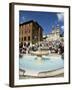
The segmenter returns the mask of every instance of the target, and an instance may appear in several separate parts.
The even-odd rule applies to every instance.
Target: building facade
[[[47,40],[50,41],[59,40],[60,38],[60,28],[58,24],[56,27],[52,26],[52,32],[51,33],[47,35]]]
[[[19,25],[19,42],[25,44],[23,43],[29,42],[27,43],[33,44],[38,43],[38,42],[43,40],[43,30],[41,26],[36,22],[32,20],[27,22],[26,22]]]

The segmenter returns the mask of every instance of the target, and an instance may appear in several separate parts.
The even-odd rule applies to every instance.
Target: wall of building
[[[52,30],[53,31],[49,34],[48,35],[47,39],[48,41],[57,40],[58,39],[59,41],[60,37],[60,29],[58,25],[57,27],[53,27]]]
[[[30,42],[31,42],[32,38],[32,23],[28,23],[30,24],[21,25],[19,29],[20,29],[19,38],[20,42],[24,42],[23,43],[27,41]],[[30,38],[30,39],[29,40],[29,38]]]
[[[22,42],[23,44],[27,42],[33,44],[38,43],[36,42],[42,41],[42,35],[43,31],[39,26],[39,25],[34,22],[28,22],[30,23],[20,25],[19,28],[19,42]]]

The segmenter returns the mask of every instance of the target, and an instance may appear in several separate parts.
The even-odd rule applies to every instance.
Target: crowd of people
[[[40,49],[43,50],[48,50],[50,54],[51,53],[63,54],[64,52],[64,41],[62,40],[56,40],[52,41],[42,41],[32,45],[29,44],[31,43],[23,43],[25,44],[21,43],[19,45],[19,52],[25,54],[30,54],[30,51],[36,51]]]
[[[60,54],[64,53],[64,41],[62,40],[55,40],[53,41],[48,41],[42,42],[43,44],[42,43],[43,47],[47,47],[48,49],[48,51],[49,49],[51,53],[54,53],[52,52]]]

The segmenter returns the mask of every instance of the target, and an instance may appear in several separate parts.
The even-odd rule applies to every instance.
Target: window
[[[22,36],[23,34],[23,29],[22,31]]]
[[[33,40],[36,40],[37,38],[37,36],[35,34],[33,37]]]
[[[30,31],[31,30],[27,29],[26,28],[25,33],[30,33]]]
[[[24,37],[24,41],[26,41],[26,37]]]
[[[22,40],[23,42],[23,38],[22,36]]]
[[[30,30],[28,30],[28,33],[30,33]]]
[[[28,36],[28,40],[30,40],[30,36]]]
[[[25,33],[27,33],[27,30],[25,30]]]

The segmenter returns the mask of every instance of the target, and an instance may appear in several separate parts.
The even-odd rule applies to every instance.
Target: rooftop
[[[23,25],[31,23],[34,23],[43,30],[42,26],[40,25],[39,24],[37,21],[31,20],[20,24],[19,23],[20,26]]]

